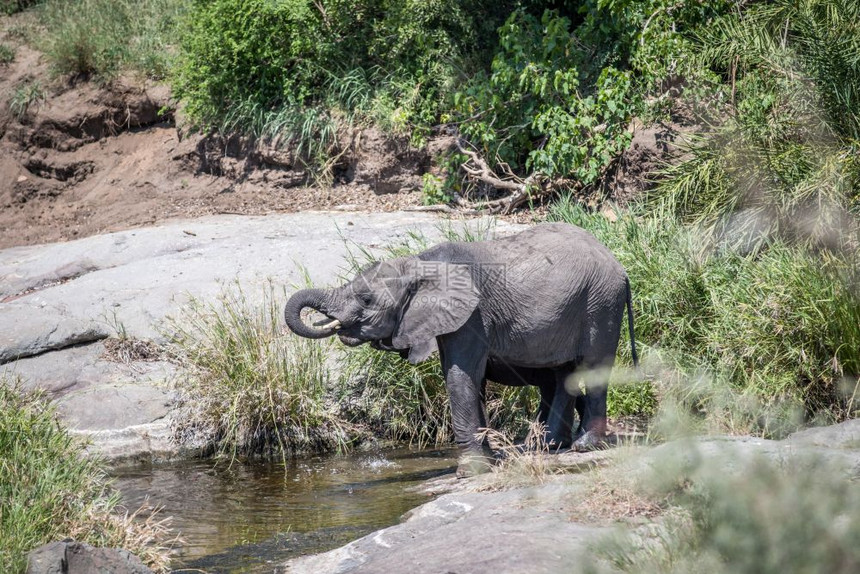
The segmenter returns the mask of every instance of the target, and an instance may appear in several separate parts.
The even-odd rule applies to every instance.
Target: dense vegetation
[[[152,517],[145,520],[138,516],[118,513],[118,495],[109,488],[104,465],[96,458],[84,456],[84,443],[59,425],[54,408],[41,396],[27,393],[8,377],[0,377],[0,571],[12,573],[23,572],[26,566],[26,552],[43,544],[69,537],[98,546],[121,547],[133,552],[156,569],[163,570],[167,568],[168,552],[164,547],[166,526]]]

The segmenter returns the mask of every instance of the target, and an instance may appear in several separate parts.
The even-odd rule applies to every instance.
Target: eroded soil
[[[9,18],[0,20],[0,41],[15,48],[15,58],[10,64],[0,64],[0,248],[59,241],[151,224],[170,219],[222,213],[255,215],[316,209],[391,211],[421,204],[420,175],[430,167],[429,152],[411,149],[407,142],[384,137],[371,129],[355,133],[335,174],[337,186],[313,187],[313,178],[288,151],[252,148],[239,139],[228,141],[179,129],[168,87],[124,78],[107,85],[53,78],[43,56],[7,33]]]

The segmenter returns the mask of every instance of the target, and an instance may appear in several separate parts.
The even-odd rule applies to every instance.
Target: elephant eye
[[[358,294],[358,298],[361,303],[366,305],[371,303],[373,299],[371,294],[369,293],[363,292],[365,293],[360,293]]]

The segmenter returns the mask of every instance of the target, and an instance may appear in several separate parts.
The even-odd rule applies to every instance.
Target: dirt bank
[[[387,138],[373,130],[357,131],[335,174],[339,184],[330,188],[312,187],[313,180],[300,163],[287,152],[253,148],[238,138],[228,141],[178,129],[169,88],[124,77],[108,85],[52,77],[43,56],[12,36],[0,24],[0,41],[16,51],[13,62],[0,65],[0,248],[67,240],[121,229],[149,225],[169,219],[229,213],[255,215],[316,209],[391,211],[421,204],[420,175],[430,167],[429,152],[409,148],[407,141]]]

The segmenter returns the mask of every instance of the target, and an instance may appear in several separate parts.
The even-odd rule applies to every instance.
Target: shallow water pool
[[[173,516],[171,526],[185,540],[174,560],[174,568],[211,572],[270,572],[276,564],[294,556],[318,552],[337,547],[377,529],[396,523],[404,512],[427,501],[426,495],[406,491],[408,487],[455,470],[456,460],[454,449],[423,450],[400,448],[345,455],[291,459],[285,463],[216,464],[212,461],[190,461],[115,471],[115,485],[122,494],[124,505],[133,510],[148,499],[149,504],[162,507],[161,516]]]

